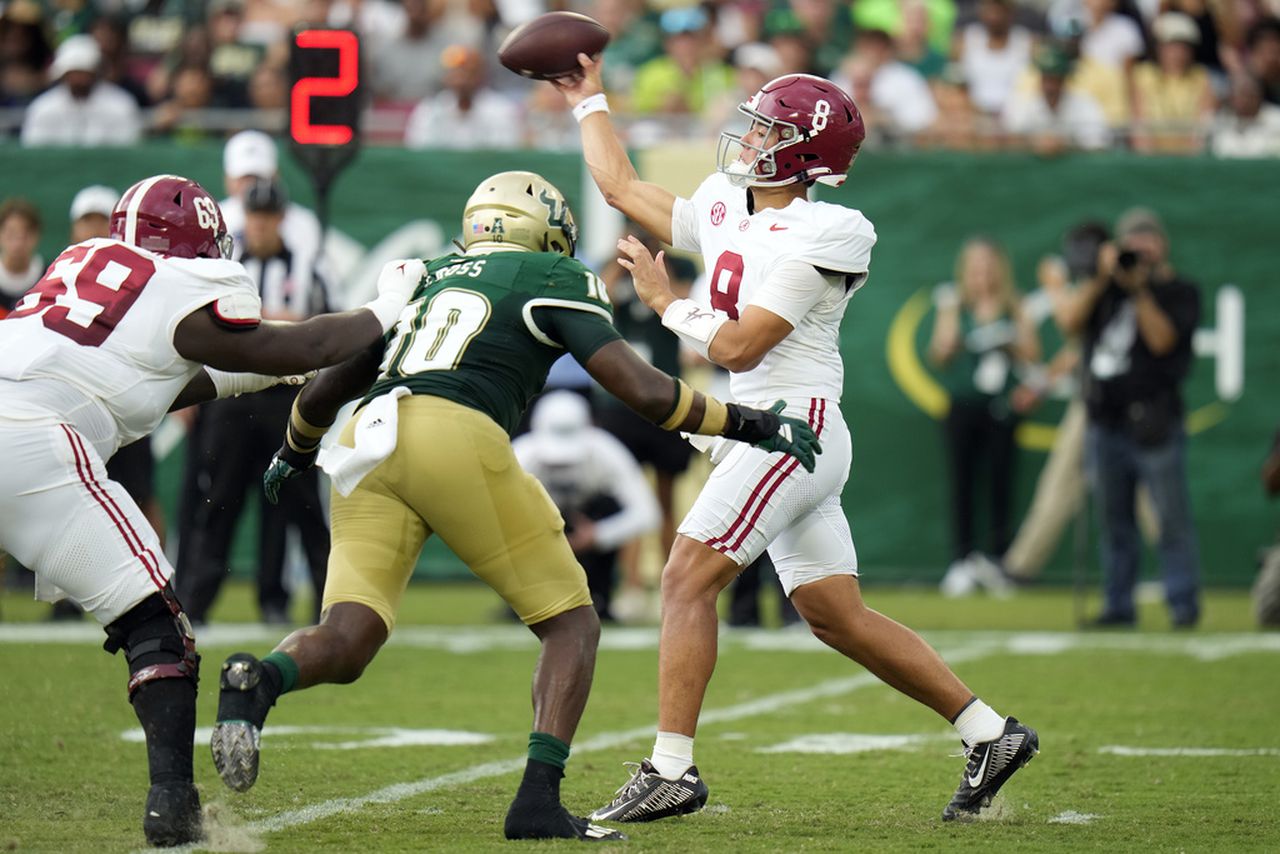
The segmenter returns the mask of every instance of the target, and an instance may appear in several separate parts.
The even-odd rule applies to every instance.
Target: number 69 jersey
[[[179,355],[172,340],[179,321],[210,303],[224,323],[252,327],[260,321],[260,303],[256,288],[241,264],[227,260],[169,258],[111,239],[94,239],[68,247],[0,324],[0,417],[31,421],[55,421],[72,424],[106,461],[118,447],[152,433],[176,397],[202,366]]]
[[[788,207],[748,213],[745,189],[733,186],[725,175],[717,172],[705,180],[690,200],[677,199],[673,211],[673,246],[701,253],[705,261],[712,309],[734,321],[752,304],[785,318],[794,328],[753,370],[731,374],[730,387],[734,400],[747,403],[816,398],[840,401],[844,371],[839,353],[839,329],[849,298],[865,282],[876,235],[870,221],[856,210],[833,204],[796,199]]]
[[[401,385],[418,394],[439,396],[484,412],[510,434],[516,428],[529,400],[543,388],[551,365],[568,350],[582,364],[600,347],[620,337],[612,323],[612,314],[604,284],[579,261],[562,255],[505,249],[444,256],[430,263],[422,283],[390,332],[380,373],[365,402]]]

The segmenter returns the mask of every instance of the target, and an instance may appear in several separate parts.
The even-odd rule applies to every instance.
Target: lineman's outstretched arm
[[[640,180],[605,110],[588,113],[580,122],[584,158],[594,180],[608,204],[621,211],[667,244],[672,243],[672,217],[675,195],[663,187]],[[602,60],[593,61],[585,54],[578,54],[582,74],[552,81],[565,97],[570,106],[575,108],[596,95],[603,99],[604,92],[601,78]]]
[[[782,451],[796,457],[807,470],[813,471],[816,454],[821,452],[820,444],[809,425],[801,420],[781,415],[782,401],[769,410],[760,410],[732,403],[726,404],[709,395],[695,391],[682,381],[660,371],[643,360],[625,341],[615,340],[597,349],[583,365],[588,373],[608,391],[636,412],[664,429],[705,435],[720,436],[749,443],[770,451]]]

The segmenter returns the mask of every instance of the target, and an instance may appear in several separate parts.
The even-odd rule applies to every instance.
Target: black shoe
[[[1081,627],[1085,629],[1098,629],[1102,630],[1115,629],[1133,629],[1136,625],[1136,618],[1132,615],[1124,615],[1112,613],[1104,613],[1085,622]]]
[[[622,841],[628,838],[619,831],[590,823],[587,819],[574,816],[558,803],[543,809],[534,809],[521,805],[518,800],[511,805],[504,823],[504,834],[508,840],[569,838],[585,841]]]
[[[696,766],[691,766],[679,778],[671,780],[661,777],[648,758],[639,763],[625,763],[635,769],[630,779],[616,792],[613,802],[594,811],[588,818],[599,821],[642,822],[695,812],[703,808],[708,798],[708,788],[700,777]]]
[[[258,776],[260,736],[265,719],[276,698],[276,694],[265,674],[263,664],[247,653],[237,653],[226,660],[221,671],[218,709],[210,745],[215,767],[226,785],[236,791],[246,791],[254,785]]]
[[[989,805],[995,795],[1008,779],[1039,752],[1038,734],[1011,717],[1006,719],[1004,733],[997,739],[964,748],[967,761],[960,786],[942,813],[943,821],[976,816]]]
[[[143,821],[143,829],[148,844],[157,847],[168,847],[187,844],[200,840],[202,836],[201,808],[198,794],[194,784],[188,782],[153,785],[149,790]]]

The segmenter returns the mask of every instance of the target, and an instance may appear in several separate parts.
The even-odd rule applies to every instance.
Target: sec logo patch
[[[716,202],[713,206],[710,213],[710,219],[713,226],[719,226],[724,220],[726,216],[726,206],[721,202]]]

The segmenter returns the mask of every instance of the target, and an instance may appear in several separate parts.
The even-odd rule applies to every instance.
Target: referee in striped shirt
[[[299,532],[315,591],[315,621],[324,584],[330,541],[326,515],[321,501],[317,472],[314,468],[284,485],[277,506],[263,501],[258,486],[285,429],[296,389],[280,387],[255,394],[205,404],[189,439],[189,453],[197,455],[188,468],[189,487],[196,496],[189,538],[178,572],[178,595],[193,622],[203,622],[229,570],[230,549],[237,522],[251,492],[259,501],[257,596],[262,620],[271,624],[289,624],[289,594],[283,583],[287,531],[292,528]],[[254,178],[244,196],[245,218],[243,235],[236,235],[237,257],[258,285],[264,319],[299,321],[329,310],[328,286],[316,268],[316,254],[293,253],[280,232],[288,200],[279,178]]]

